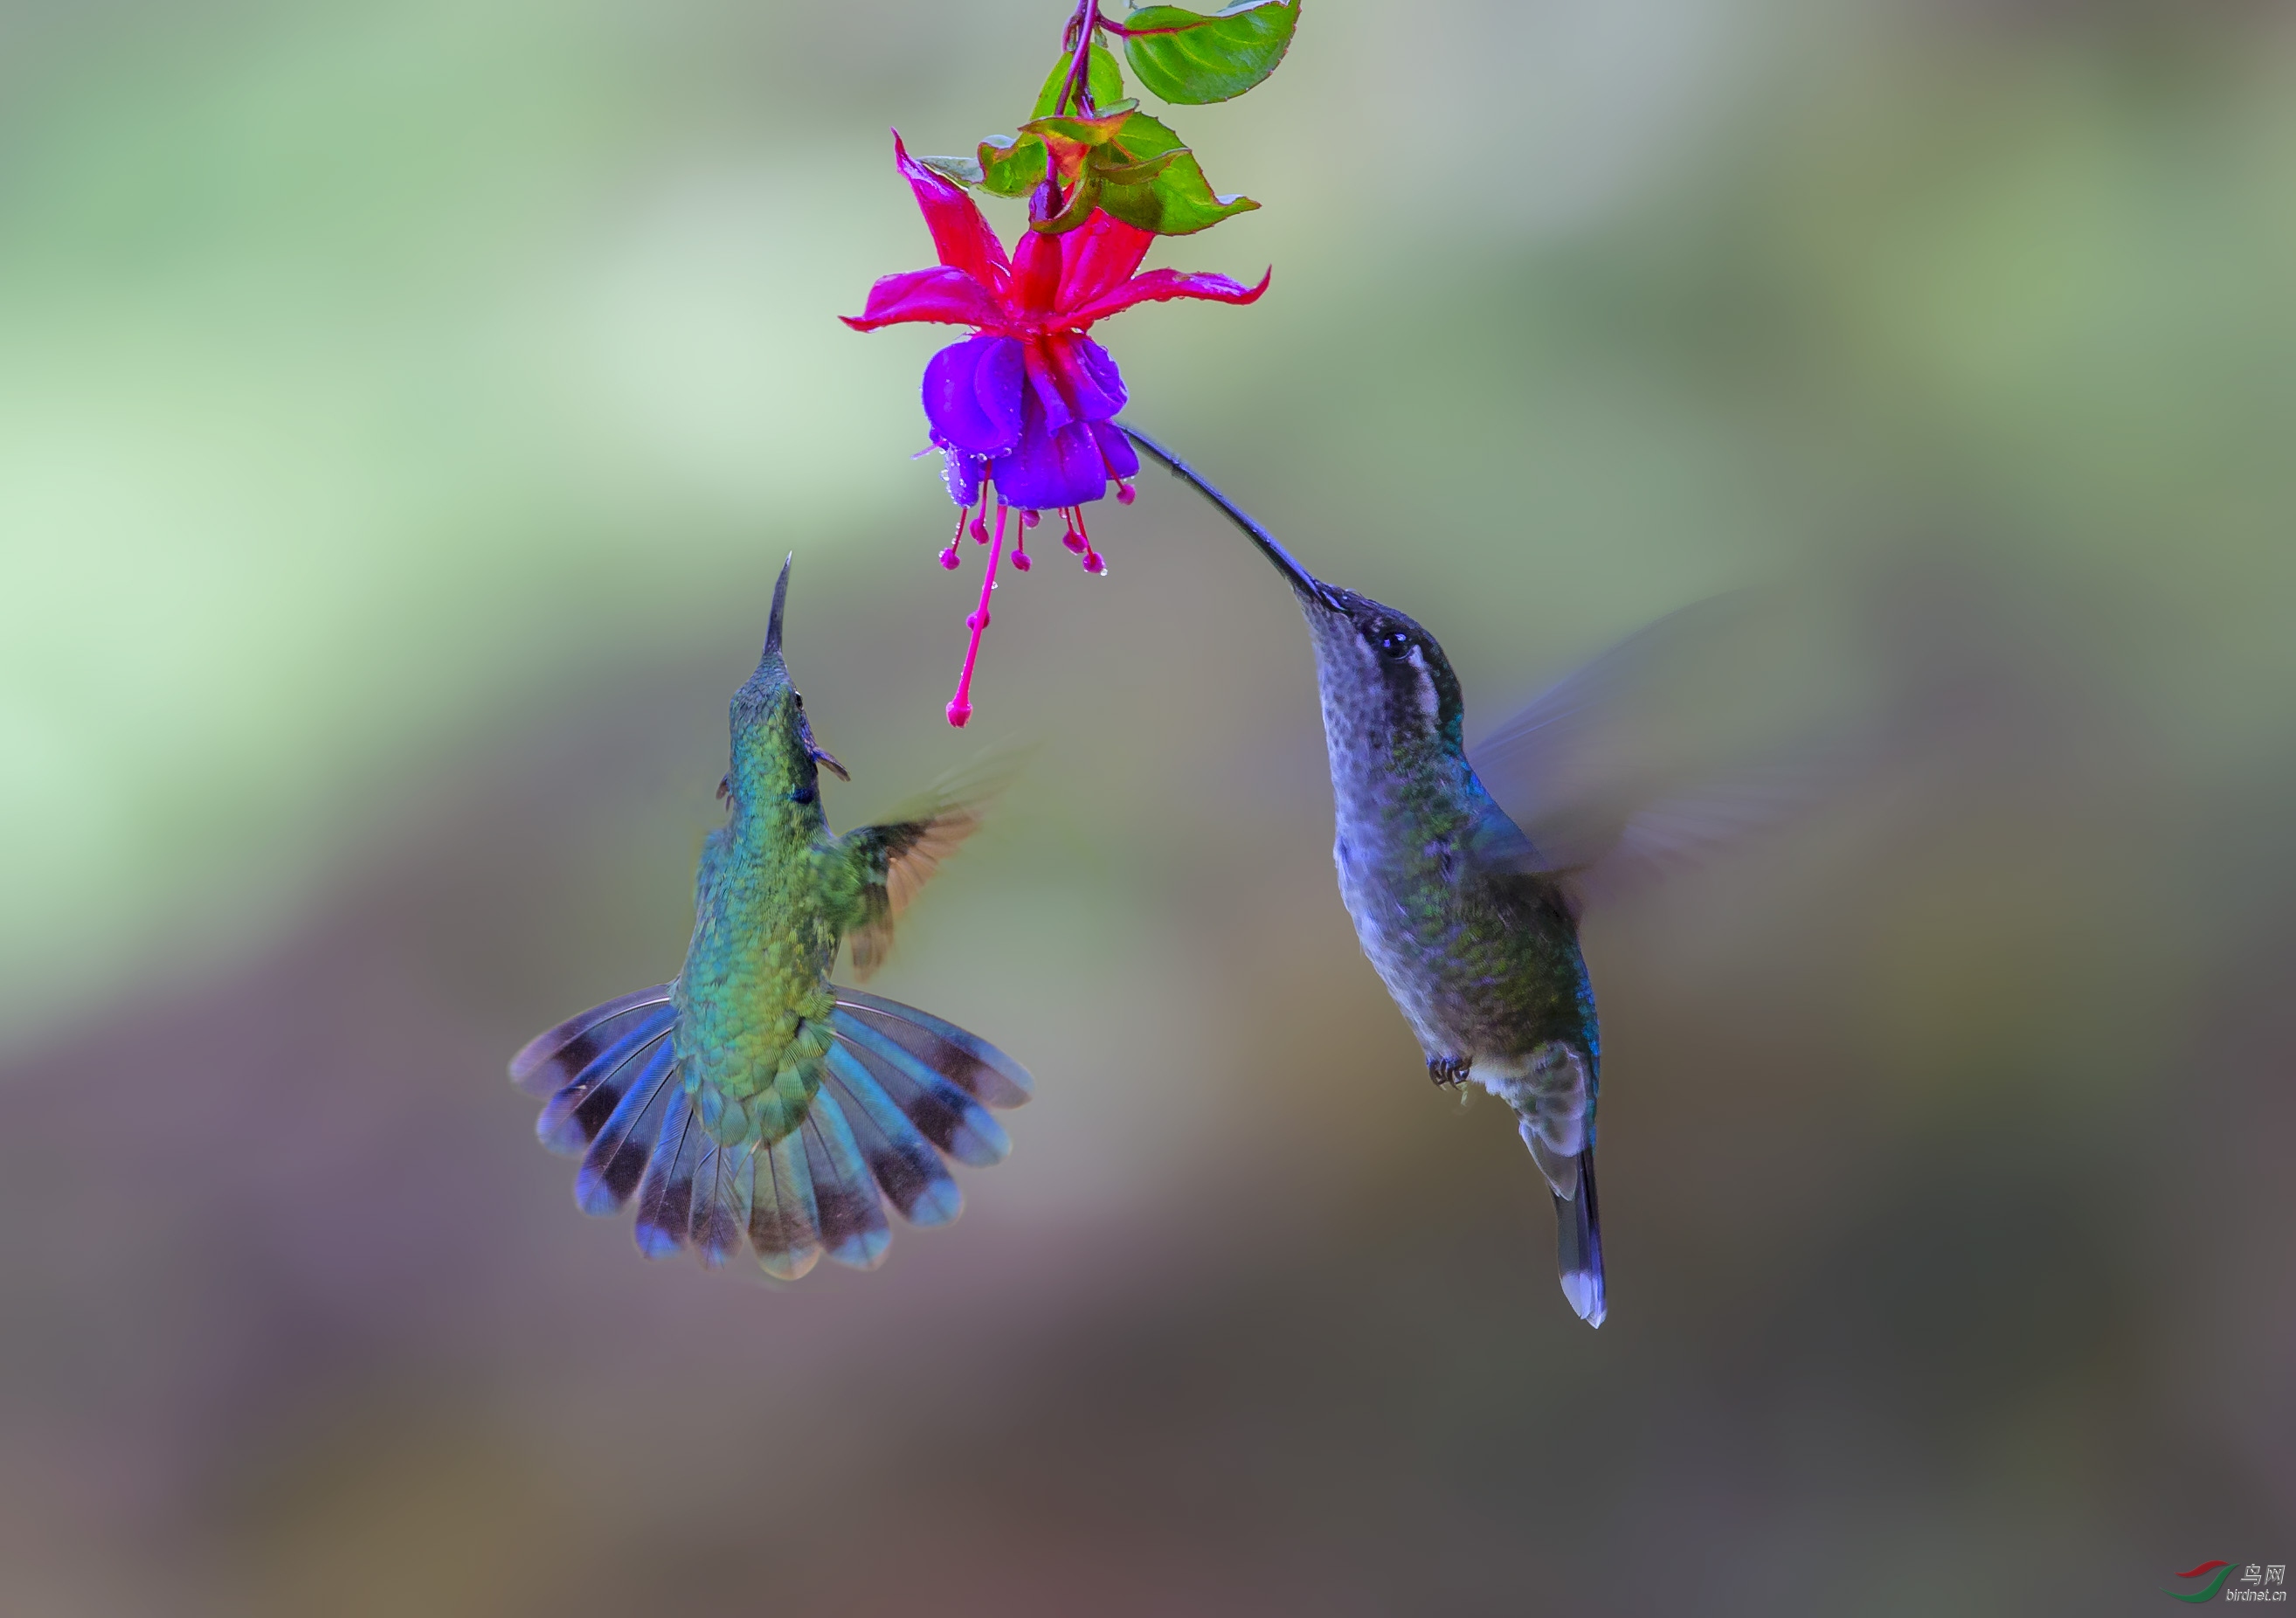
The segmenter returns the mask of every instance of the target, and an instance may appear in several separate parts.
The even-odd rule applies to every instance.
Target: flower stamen
[[[1009,509],[1000,498],[997,504],[994,538],[978,607],[966,621],[971,633],[961,677],[953,697],[946,708],[947,717],[952,727],[964,727],[973,712],[969,694],[982,637],[991,620],[989,604],[1003,550]],[[984,511],[988,497],[983,494]]]

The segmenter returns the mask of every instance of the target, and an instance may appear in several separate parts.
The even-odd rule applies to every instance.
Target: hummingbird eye
[[[1373,638],[1374,646],[1382,656],[1391,659],[1399,660],[1406,656],[1413,648],[1413,638],[1407,631],[1398,627],[1391,625],[1374,632]]]

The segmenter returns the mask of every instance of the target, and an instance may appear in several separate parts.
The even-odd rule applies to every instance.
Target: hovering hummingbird
[[[1318,579],[1245,512],[1160,444],[1126,424],[1134,441],[1218,505],[1253,542],[1292,588],[1314,641],[1335,816],[1334,858],[1341,892],[1367,956],[1423,1047],[1429,1076],[1440,1087],[1472,1080],[1507,1104],[1555,1203],[1561,1285],[1575,1313],[1598,1327],[1606,1317],[1605,1275],[1595,1169],[1601,1045],[1595,997],[1578,942],[1582,877],[1599,857],[1630,843],[1661,858],[1733,829],[1763,795],[1738,788],[1699,801],[1650,802],[1651,782],[1562,780],[1588,775],[1587,710],[1622,666],[1642,667],[1644,636],[1672,645],[1681,640],[1668,620],[1567,680],[1503,727],[1480,751],[1485,763],[1509,767],[1535,806],[1529,836],[1487,789],[1464,746],[1462,687],[1438,641],[1415,620],[1382,603]],[[1624,787],[1624,801],[1605,801],[1601,787]]]
[[[886,956],[895,921],[938,866],[978,825],[983,785],[946,787],[904,817],[832,836],[819,797],[819,769],[850,777],[817,743],[781,653],[789,562],[775,587],[762,658],[731,702],[732,765],[718,786],[728,823],[708,836],[696,876],[696,925],[678,978],[604,1003],[537,1037],[511,1061],[512,1080],[546,1101],[537,1131],[546,1148],[581,1158],[575,1198],[585,1212],[607,1217],[637,1195],[636,1244],[651,1258],[692,1247],[714,1268],[748,1244],[767,1273],[788,1280],[805,1275],[823,1253],[851,1268],[874,1268],[891,1240],[885,1199],[917,1226],[953,1220],[963,1200],[944,1158],[982,1166],[1003,1159],[1010,1141],[987,1109],[1017,1106],[1033,1093],[1029,1074],[988,1043],[927,1013],[829,981],[841,942],[850,940],[855,973],[865,980]]]

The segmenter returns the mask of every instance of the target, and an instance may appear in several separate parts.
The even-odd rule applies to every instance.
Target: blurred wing
[[[896,922],[942,863],[980,826],[986,807],[1008,784],[1019,764],[1016,756],[998,753],[937,784],[922,799],[884,823],[857,828],[840,840],[840,849],[854,864],[862,885],[862,919],[849,933],[855,973],[865,981],[890,955]]]
[[[1611,895],[1655,875],[1688,866],[1811,803],[1843,776],[1875,728],[1878,704],[1841,637],[1839,619],[1809,596],[1744,591],[1693,604],[1643,628],[1577,670],[1501,725],[1472,750],[1471,760],[1488,790],[1521,828],[1523,839],[1480,838],[1476,855],[1490,866],[1564,878],[1572,890]]]

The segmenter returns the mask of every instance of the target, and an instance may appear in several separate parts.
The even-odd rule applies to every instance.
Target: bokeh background
[[[2296,1562],[2296,23],[2286,6],[2218,0],[1318,0],[1267,87],[1185,120],[1214,182],[1268,204],[1154,260],[1275,280],[1255,309],[1156,306],[1108,327],[1136,409],[1332,576],[1414,612],[1445,638],[1481,721],[1642,622],[1723,588],[1811,582],[1861,611],[1899,693],[1888,749],[1820,811],[1588,920],[1607,1034],[1603,1171],[1613,1312],[1590,1333],[1558,1295],[1546,1198],[1499,1110],[1433,1094],[1338,904],[1307,645],[1285,595],[1207,510],[1159,475],[1095,525],[1111,576],[1048,563],[1002,590],[969,734],[939,721],[976,577],[932,565],[948,523],[913,400],[933,332],[846,333],[870,279],[926,257],[885,133],[945,152],[1009,126],[1052,56],[1054,1],[14,0],[0,8],[0,1610],[25,1614],[2080,1613],[2161,1611],[2169,1574],[2207,1558]],[[676,967],[723,753],[724,700],[753,661],[775,568],[795,549],[790,655],[853,784],[829,801],[850,824],[1000,738],[1040,749],[995,824],[934,885],[880,985],[1004,1043],[1041,1086],[956,1227],[898,1236],[885,1269],[780,1289],[638,1259],[622,1226],[580,1219],[502,1064],[538,1027]]]

